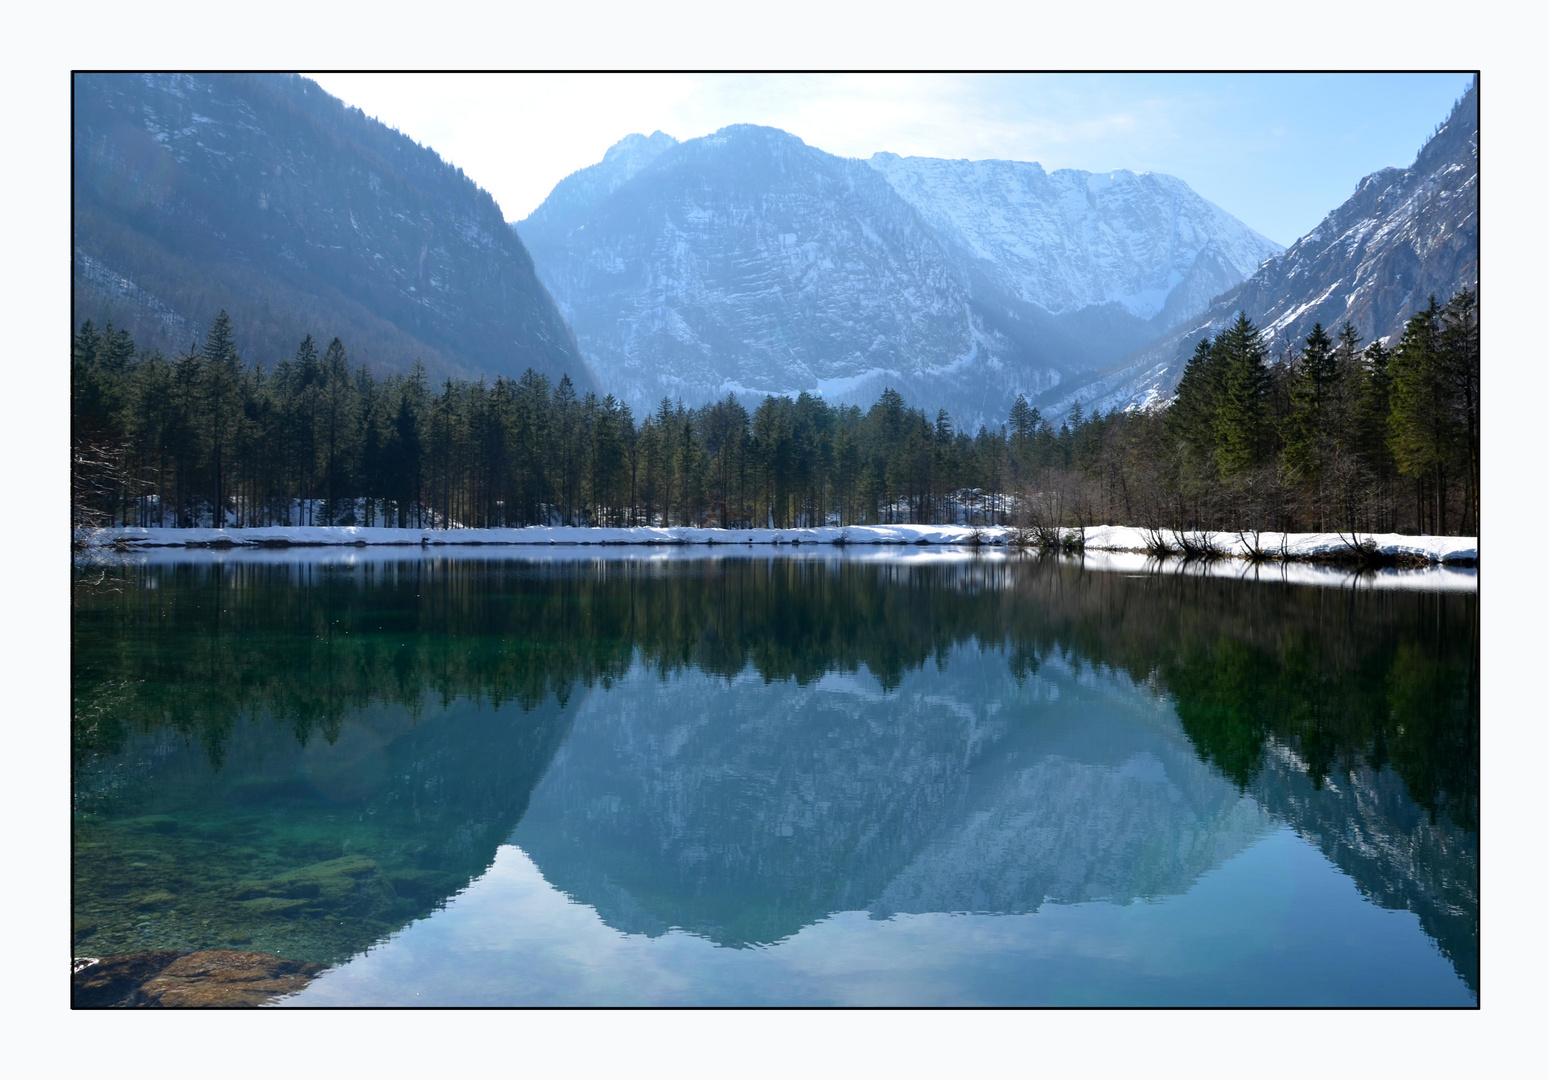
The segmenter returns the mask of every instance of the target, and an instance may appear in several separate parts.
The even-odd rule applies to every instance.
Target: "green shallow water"
[[[169,555],[81,572],[74,619],[74,954],[100,957],[156,949],[241,948],[332,965],[294,1004],[1474,1004],[1478,993],[1478,595],[1311,587],[1156,573],[1097,573],[1063,560],[821,556],[455,558],[415,554],[299,558]]]

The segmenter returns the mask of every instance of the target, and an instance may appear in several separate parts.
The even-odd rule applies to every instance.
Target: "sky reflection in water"
[[[1307,842],[1282,826],[1201,879],[1186,895],[1120,906],[1102,902],[1045,906],[1035,915],[903,914],[879,921],[862,912],[837,912],[775,946],[735,951],[679,930],[654,938],[613,930],[590,908],[556,892],[521,848],[502,845],[489,872],[434,917],[417,922],[357,959],[328,973],[282,1005],[941,1005],[1250,1005],[1273,1006],[1470,1005],[1474,996],[1437,951],[1416,946],[1422,935],[1415,915],[1375,908]]]

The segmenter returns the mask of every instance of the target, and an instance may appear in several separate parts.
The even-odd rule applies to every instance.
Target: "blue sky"
[[[328,91],[433,148],[494,194],[509,220],[524,218],[566,174],[599,160],[607,147],[628,133],[661,130],[685,140],[740,121],[778,126],[831,153],[864,158],[877,151],[955,158],[1003,158],[1037,161],[1047,168],[1170,172],[1274,241],[1289,245],[1347,197],[1361,177],[1384,166],[1406,166],[1467,85],[1467,74],[1265,75],[341,75],[314,76]]]

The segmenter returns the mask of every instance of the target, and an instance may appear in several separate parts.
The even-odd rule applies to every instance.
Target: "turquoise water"
[[[1478,606],[1476,593],[1314,587],[1153,572],[1103,574],[1066,560],[873,555],[453,558],[411,555],[179,556],[82,572],[75,617],[75,955],[166,949],[243,948],[331,965],[288,1004],[1474,1005],[1478,991]]]

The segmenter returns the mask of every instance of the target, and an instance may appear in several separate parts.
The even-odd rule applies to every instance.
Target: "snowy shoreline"
[[[76,544],[90,548],[249,548],[403,546],[424,547],[475,546],[600,546],[703,545],[966,546],[1015,547],[1019,531],[1008,526],[881,525],[781,529],[547,527],[436,530],[345,526],[301,526],[233,529],[116,527],[75,531]],[[1100,526],[1085,530],[1086,551],[1141,553],[1153,551],[1158,539],[1181,555],[1185,546],[1206,547],[1223,558],[1249,558],[1255,545],[1253,534],[1222,532],[1173,534],[1123,526]],[[1478,538],[1362,533],[1354,538],[1366,551],[1365,558],[1391,563],[1477,565]],[[1256,548],[1277,562],[1357,562],[1363,557],[1351,545],[1349,533],[1258,533]],[[1073,540],[1074,529],[1062,532]]]

